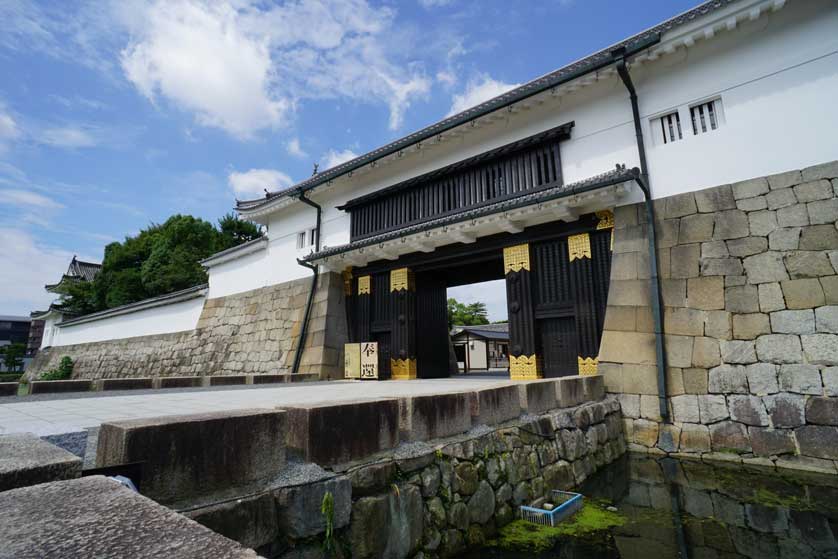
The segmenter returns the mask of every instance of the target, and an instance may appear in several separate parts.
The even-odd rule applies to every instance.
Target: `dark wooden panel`
[[[539,320],[539,328],[541,335],[543,355],[543,376],[548,377],[558,377],[578,374],[578,365],[576,353],[577,337],[575,317],[554,318]]]
[[[432,274],[416,274],[416,294],[417,328],[419,334],[416,338],[417,376],[421,378],[439,378],[448,376],[448,342],[449,338],[448,327],[446,288],[444,281]]]

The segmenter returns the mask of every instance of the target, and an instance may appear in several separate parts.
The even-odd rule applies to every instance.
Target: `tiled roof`
[[[75,255],[68,269],[67,275],[76,277],[88,281],[92,281],[101,269],[102,265],[101,264],[82,261],[78,260]]]
[[[274,199],[296,192],[303,192],[334,179],[379,159],[489,113],[609,65],[613,62],[613,52],[624,48],[626,55],[634,54],[657,43],[663,34],[731,4],[739,0],[711,0],[615,44],[484,102],[351,160],[319,173],[295,185],[254,200],[237,201],[237,210],[253,210]]]
[[[468,332],[469,334],[487,339],[498,340],[505,340],[509,338],[507,323],[501,323],[497,324],[492,324],[468,326],[453,326],[452,332],[457,332],[453,335],[458,335],[464,332]]]
[[[639,168],[628,169],[619,165],[616,169],[575,183],[551,188],[523,195],[483,206],[478,207],[458,213],[363,239],[347,244],[325,248],[319,252],[307,256],[304,260],[310,262],[329,256],[395,239],[420,232],[464,221],[483,216],[568,196],[585,191],[597,189],[631,180],[639,177]]]

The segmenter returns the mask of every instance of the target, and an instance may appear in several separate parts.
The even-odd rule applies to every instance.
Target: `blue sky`
[[[214,221],[231,210],[236,197],[247,199],[308,177],[315,161],[322,169],[390,141],[586,55],[691,7],[695,2],[678,0],[618,1],[520,1],[414,0],[377,2],[328,0],[287,2],[232,0],[41,2],[0,0],[0,314],[25,314],[50,302],[42,286],[59,278],[73,254],[100,262],[105,245],[176,213],[188,213]],[[502,318],[501,302],[489,303],[494,318]]]

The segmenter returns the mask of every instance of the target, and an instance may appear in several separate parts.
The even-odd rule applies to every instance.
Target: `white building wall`
[[[196,327],[204,304],[204,297],[198,297],[185,301],[104,318],[98,320],[71,325],[58,326],[54,328],[51,345],[54,347],[134,337],[177,332],[191,330]]]

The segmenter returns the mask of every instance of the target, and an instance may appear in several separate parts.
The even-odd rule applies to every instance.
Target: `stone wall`
[[[518,506],[547,495],[551,489],[570,489],[580,484],[597,469],[621,456],[626,449],[621,426],[618,401],[612,396],[603,400],[530,418],[519,425],[465,437],[445,444],[436,450],[361,466],[347,472],[352,485],[352,504],[351,521],[344,538],[353,558],[404,557],[451,557],[470,548],[476,548],[516,517]]]
[[[698,454],[721,459],[836,472],[838,453],[838,274],[838,161],[813,167],[675,196],[655,201],[664,316],[668,401],[672,422],[662,424],[658,405],[653,326],[648,287],[647,226],[643,204],[619,208],[615,213],[615,232],[610,293],[600,354],[600,371],[605,376],[607,392],[619,394],[630,450]]]
[[[56,367],[62,356],[69,355],[75,363],[73,378],[102,378],[280,373],[288,373],[292,368],[311,280],[306,278],[229,296],[206,300],[196,329],[190,331],[49,348],[39,353],[27,370],[27,377],[35,379],[40,372]],[[346,336],[346,323],[341,277],[333,272],[320,275],[311,314],[306,345],[299,372],[320,374],[322,378],[342,378],[343,360],[342,352]]]

